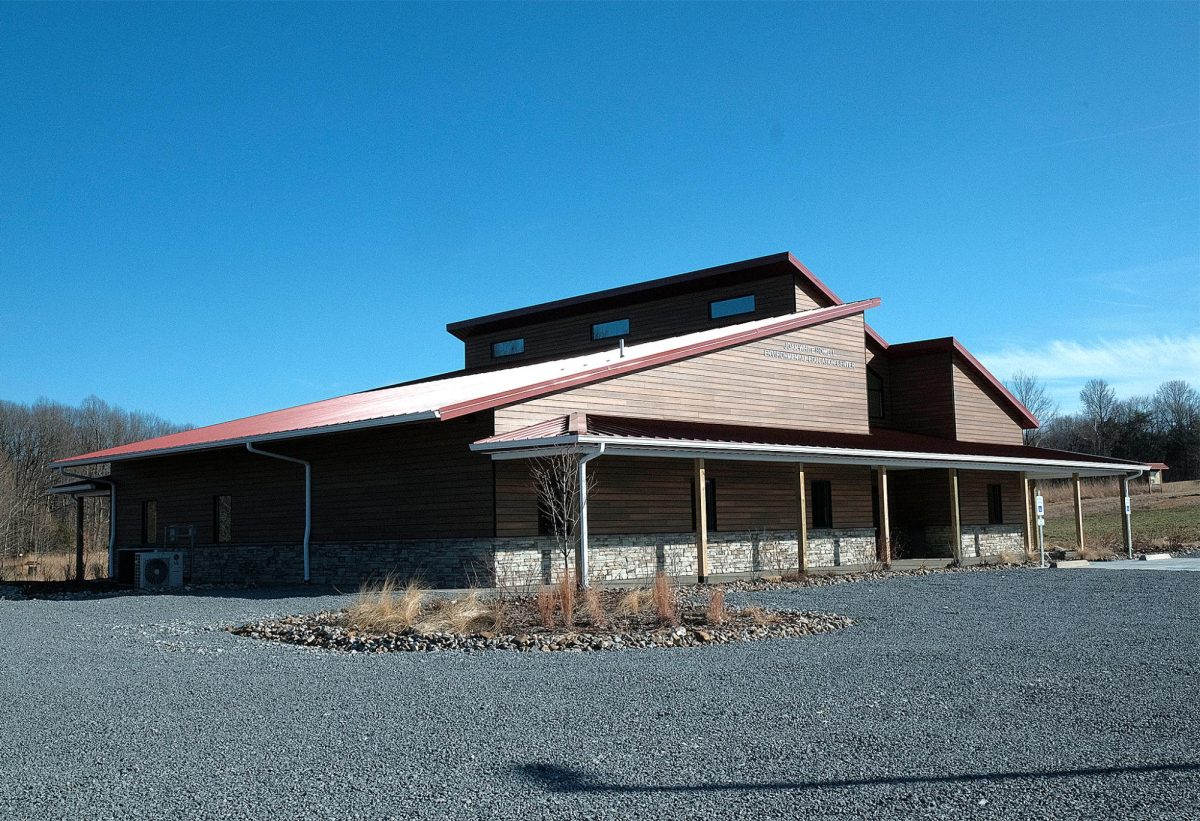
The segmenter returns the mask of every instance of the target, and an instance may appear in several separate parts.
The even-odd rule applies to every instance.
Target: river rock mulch
[[[832,613],[780,611],[751,610],[729,611],[721,624],[702,623],[699,613],[686,614],[679,625],[646,626],[638,629],[606,630],[585,627],[575,630],[538,628],[516,632],[464,634],[449,632],[424,633],[412,630],[384,633],[366,631],[346,626],[344,612],[329,612],[256,622],[230,629],[235,635],[353,653],[473,651],[500,650],[527,652],[584,652],[647,648],[687,647],[816,635],[840,630],[854,624],[850,618]]]

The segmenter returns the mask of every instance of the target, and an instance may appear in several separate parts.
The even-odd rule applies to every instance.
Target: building
[[[350,585],[383,573],[418,574],[436,585],[535,583],[552,579],[571,560],[587,580],[625,580],[665,573],[692,577],[869,564],[899,556],[968,561],[1032,550],[1031,483],[1048,477],[1137,476],[1146,465],[1023,446],[1022,431],[1038,424],[1028,410],[953,337],[889,345],[864,319],[880,299],[845,302],[790,254],[784,253],[453,323],[447,329],[465,344],[464,369],[64,459],[56,467],[109,463],[106,486],[115,499],[109,572],[127,577],[127,552],[163,543],[168,534],[193,533],[186,573],[193,582],[311,582]],[[583,455],[580,471],[591,478],[578,547],[566,562],[556,559],[530,479],[530,461],[561,451]]]

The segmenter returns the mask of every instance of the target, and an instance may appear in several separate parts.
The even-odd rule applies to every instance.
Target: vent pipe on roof
[[[623,337],[619,339],[619,357],[624,359],[625,355],[625,340]]]
[[[310,559],[311,509],[311,463],[297,458],[261,450],[256,448],[249,442],[245,442],[247,451],[260,455],[303,465],[305,470],[305,520],[303,540],[303,581],[307,583],[311,582]]]

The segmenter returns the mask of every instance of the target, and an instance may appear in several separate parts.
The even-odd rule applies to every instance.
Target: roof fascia
[[[149,449],[105,456],[103,451],[51,462],[52,468],[116,462],[193,452],[240,445],[299,438],[400,424],[437,419],[437,411],[389,416],[347,423],[269,433],[245,437],[237,437],[165,448]]]

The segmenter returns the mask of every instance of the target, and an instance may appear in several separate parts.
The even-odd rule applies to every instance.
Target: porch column
[[[962,545],[962,535],[959,498],[959,486],[957,469],[951,468],[949,472],[950,495],[951,507],[951,544],[952,556],[956,563],[961,563]]]
[[[708,575],[708,556],[707,515],[706,502],[707,496],[706,487],[706,475],[704,458],[694,459],[696,517],[697,575],[699,583],[706,583]]]
[[[1023,530],[1025,556],[1027,560],[1031,560],[1035,549],[1034,524],[1034,511],[1032,499],[1033,492],[1031,483],[1026,472],[1021,472],[1020,477],[1024,507]]]
[[[888,505],[888,475],[886,465],[877,467],[878,477],[878,493],[880,513],[880,535],[882,546],[882,561],[884,565],[890,565],[892,560],[892,551],[890,529],[890,521]]]
[[[75,497],[76,505],[76,542],[75,575],[76,580],[82,582],[84,578],[84,522],[85,518],[84,503],[84,497],[81,495]]]
[[[798,463],[796,467],[797,495],[798,504],[797,509],[797,534],[798,568],[800,574],[805,575],[808,571],[808,560],[807,549],[808,545],[807,526],[806,486],[805,469],[803,463]]]
[[[1120,480],[1121,492],[1121,510],[1123,526],[1124,545],[1129,559],[1134,559],[1131,519],[1129,476],[1122,476]]]
[[[1084,539],[1080,477],[1078,473],[1072,473],[1072,494],[1074,509],[1075,527],[1078,549],[1083,552],[1085,544]]]

